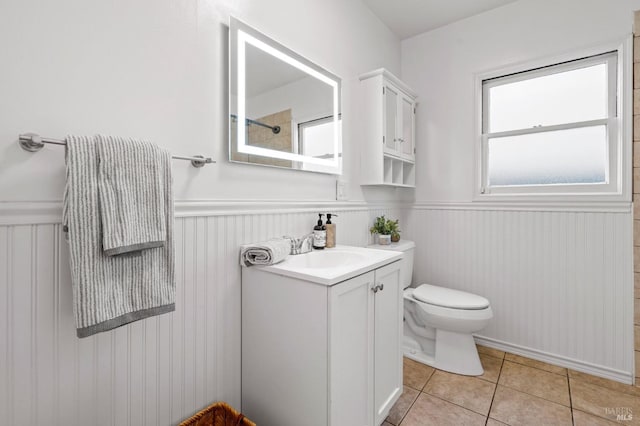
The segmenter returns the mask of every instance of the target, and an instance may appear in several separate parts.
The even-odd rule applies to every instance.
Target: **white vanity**
[[[365,426],[381,424],[402,392],[402,290],[400,276],[401,253],[356,247],[339,246],[335,248],[290,257],[279,264],[271,266],[242,268],[242,411],[247,417],[263,426],[334,425]]]

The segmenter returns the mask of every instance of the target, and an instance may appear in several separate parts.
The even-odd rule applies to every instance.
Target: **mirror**
[[[335,174],[340,174],[342,169],[340,96],[341,79],[236,19],[232,17],[230,21],[229,53],[230,69],[229,100],[230,104],[229,135],[229,160],[235,162]]]

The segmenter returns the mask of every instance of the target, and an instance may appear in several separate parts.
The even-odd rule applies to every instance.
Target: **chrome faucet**
[[[310,252],[313,250],[313,233],[311,233],[299,238],[295,238],[287,236],[283,237],[291,241],[291,250],[290,254],[294,255],[298,254],[302,254]]]

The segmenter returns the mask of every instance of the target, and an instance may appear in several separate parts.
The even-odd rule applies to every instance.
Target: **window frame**
[[[631,142],[632,84],[631,37],[626,37],[623,41],[583,50],[570,54],[512,65],[475,75],[476,95],[476,163],[474,201],[581,201],[631,201]],[[490,138],[514,136],[587,127],[605,124],[607,131],[607,147],[608,155],[607,168],[608,182],[595,184],[519,185],[507,186],[488,186],[488,142]],[[577,69],[607,62],[609,76],[616,76],[609,79],[608,118],[491,133],[483,132],[488,126],[488,99],[487,93],[490,88],[505,84]]]
[[[323,117],[311,119],[304,121],[296,123],[296,127],[298,136],[298,142],[297,147],[298,153],[303,153],[304,137],[304,129],[319,125],[331,123],[335,123],[332,116],[323,116]],[[329,153],[324,156],[316,157],[317,158],[332,158],[333,155]],[[339,114],[338,121],[339,123],[341,120],[341,114]]]
[[[340,136],[340,146],[342,146],[342,142],[341,138],[342,132],[342,113],[338,113],[338,120],[334,120],[333,116],[325,116],[318,118],[305,119],[304,121],[295,121],[294,124],[295,137],[297,141],[294,148],[297,153],[304,153],[301,155],[305,155],[303,150],[304,140],[304,129],[317,125],[332,123],[337,124],[340,128],[338,133]],[[310,164],[298,163],[298,167],[302,170],[319,171],[318,169],[322,167],[314,164]],[[330,152],[322,156],[311,156],[309,157],[322,159],[335,157]],[[336,157],[338,162],[339,168],[343,167],[342,159],[343,155],[340,151]]]

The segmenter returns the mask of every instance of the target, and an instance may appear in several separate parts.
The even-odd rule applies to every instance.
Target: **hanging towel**
[[[164,194],[166,240],[164,246],[139,252],[137,256],[106,256],[102,248],[102,227],[100,217],[98,187],[98,162],[96,138],[68,136],[66,151],[66,183],[63,213],[63,223],[67,231],[70,248],[70,260],[75,317],[78,337],[85,337],[115,328],[136,320],[173,311],[175,297],[173,227],[173,206],[170,155],[165,153],[161,166],[161,183]]]
[[[98,135],[96,143],[98,158],[98,189],[102,227],[102,243],[105,254],[109,256],[163,246],[166,238],[165,201],[163,187],[163,176],[164,156],[169,154],[150,142],[126,138]]]
[[[284,260],[291,253],[291,240],[284,238],[279,238],[253,244],[241,245],[240,262],[241,266],[262,265],[270,265],[278,263]]]

